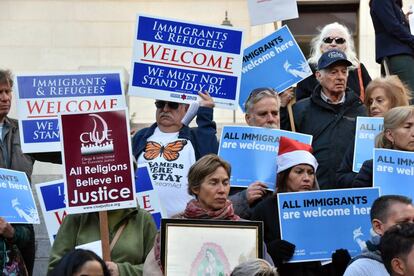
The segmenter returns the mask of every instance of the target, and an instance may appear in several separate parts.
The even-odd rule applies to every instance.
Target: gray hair
[[[347,58],[353,65],[353,67],[358,67],[359,63],[356,53],[353,39],[351,34],[349,30],[346,26],[336,22],[326,25],[322,28],[317,36],[312,39],[311,43],[311,47],[310,56],[308,60],[309,64],[317,64],[319,59],[323,53],[322,54],[321,47],[323,43],[323,39],[329,35],[327,34],[334,30],[339,32],[343,34],[343,38],[345,39],[345,48],[344,53],[346,54]]]
[[[9,70],[4,70],[0,69],[0,84],[7,84],[11,87],[13,87],[13,75],[11,71]]]
[[[230,276],[277,276],[279,275],[276,268],[271,266],[266,260],[260,259],[254,259],[242,263],[235,267]]]
[[[245,111],[246,113],[250,113],[254,105],[261,100],[266,97],[275,98],[280,108],[280,99],[278,93],[274,90],[275,89],[262,87],[260,88],[253,89],[245,103]]]
[[[402,126],[406,120],[410,117],[414,115],[414,106],[401,106],[399,107],[395,107],[391,109],[385,113],[384,118],[383,131],[378,134],[375,139],[375,148],[383,148],[392,149],[394,144],[386,138],[385,133],[388,130],[394,130]]]

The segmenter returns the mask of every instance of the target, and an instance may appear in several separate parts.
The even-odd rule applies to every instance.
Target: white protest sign
[[[298,13],[297,4],[296,0],[265,0],[267,1],[259,0],[248,0],[248,5],[251,25],[256,25],[270,23],[277,21],[285,20],[289,19],[298,18]]]
[[[225,26],[212,26],[162,18],[138,15],[134,37],[132,64],[129,93],[131,95],[171,101],[188,103],[197,101],[199,91],[208,91],[219,108],[237,109],[238,95],[241,75],[242,47],[243,31]]]
[[[20,137],[22,150],[25,153],[61,151],[61,149],[58,120],[58,113],[62,113],[110,110],[116,108],[122,108],[126,106],[123,84],[124,77],[122,71],[103,71],[95,72],[88,71],[84,72],[65,72],[33,73],[17,74],[15,78],[15,88],[17,99],[19,126],[21,133]]]

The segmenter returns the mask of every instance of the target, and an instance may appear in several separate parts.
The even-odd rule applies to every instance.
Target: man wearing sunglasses
[[[337,188],[336,171],[342,161],[343,155],[349,144],[354,142],[356,116],[366,116],[366,110],[358,96],[347,87],[348,69],[352,64],[347,58],[345,54],[341,51],[334,49],[323,53],[319,60],[316,73],[316,77],[319,83],[315,88],[311,96],[296,103],[293,108],[295,126],[297,131],[303,133],[313,135],[313,140],[312,145],[314,150],[314,154],[319,164],[317,172],[317,178],[321,189],[330,189]]]
[[[156,123],[137,132],[134,136],[132,142],[133,153],[139,164],[148,163],[150,168],[150,172],[157,192],[168,217],[170,217],[184,210],[187,203],[191,198],[187,192],[187,174],[190,167],[197,160],[206,154],[218,152],[218,141],[216,135],[216,125],[213,119],[213,112],[214,102],[210,95],[206,92],[199,92],[200,100],[196,121],[198,127],[191,128],[182,123],[184,117],[189,107],[187,104],[158,100],[155,101],[156,113]]]

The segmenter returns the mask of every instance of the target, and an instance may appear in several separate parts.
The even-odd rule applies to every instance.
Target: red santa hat
[[[305,144],[289,138],[282,136],[279,141],[279,149],[277,161],[278,168],[277,173],[281,172],[294,166],[301,164],[307,164],[313,167],[315,172],[316,172],[318,165],[316,158],[312,154],[312,149],[311,145]]]

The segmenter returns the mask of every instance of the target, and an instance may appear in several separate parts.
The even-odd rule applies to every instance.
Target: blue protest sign
[[[282,92],[293,85],[310,76],[312,72],[304,56],[289,29],[287,26],[284,26],[277,31],[255,43],[244,50],[241,85],[240,89],[239,104],[244,112],[244,105],[252,90],[259,87],[269,87],[275,89],[278,93]]]
[[[165,212],[163,208],[157,193],[153,186],[152,179],[149,173],[149,169],[148,164],[139,164],[135,176],[136,195],[138,202],[141,208],[149,212],[153,217],[155,224],[156,222],[157,229],[160,229],[161,222],[161,218],[166,217]]]
[[[40,223],[37,209],[34,200],[30,184],[25,173],[23,172],[0,168],[0,217],[3,217],[8,223],[19,223],[38,224]]]
[[[413,184],[414,168],[414,152],[401,151],[388,149],[374,149],[373,166],[373,186],[381,188],[381,194],[384,195],[394,194],[407,196],[414,199],[414,188]]]
[[[243,34],[241,30],[222,26],[212,26],[148,16],[138,15],[134,40],[133,53],[129,94],[143,97],[189,103],[198,100],[198,91],[208,91],[213,98],[218,108],[237,109],[238,95],[240,83],[242,53],[241,49]]]
[[[126,106],[123,85],[123,75],[120,70],[119,72],[82,72],[64,73],[18,74],[15,79],[16,85],[19,125],[22,136],[20,134],[22,150],[26,153],[39,152],[60,151],[61,149],[58,119],[57,120],[58,113],[103,111]]]
[[[278,194],[278,202],[281,239],[291,242],[296,246],[294,255],[290,262],[301,262],[306,261],[329,260],[332,254],[336,249],[346,248],[352,257],[358,254],[366,247],[365,241],[369,240],[371,224],[370,217],[370,211],[372,203],[379,195],[379,190],[376,188],[355,188],[353,189],[341,189],[335,190],[283,193]]]
[[[232,165],[231,185],[235,187],[246,187],[256,181],[260,181],[268,185],[270,190],[274,190],[276,178],[277,164],[276,165],[280,137],[284,136],[310,145],[312,141],[312,136],[288,131],[258,127],[242,126],[224,126],[222,130],[218,155],[227,161]]]
[[[53,243],[63,219],[67,215],[66,208],[64,190],[64,179],[44,183],[36,184],[36,189],[37,195],[41,208],[44,220],[48,234],[51,245]]]
[[[358,172],[362,166],[363,162],[367,160],[372,159],[372,155],[374,147],[376,135],[382,131],[383,127],[383,118],[373,117],[357,117],[356,129],[354,150],[353,169],[354,172]]]

